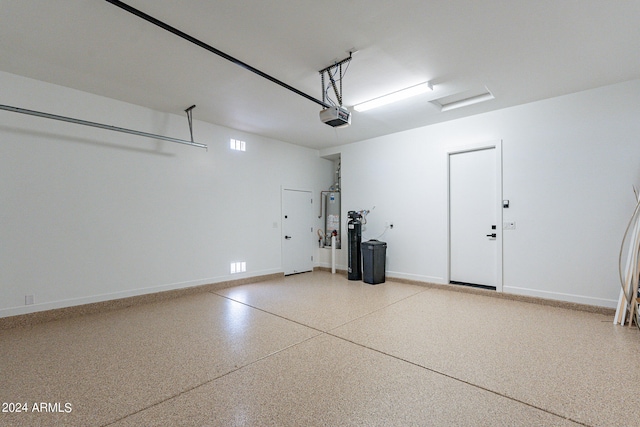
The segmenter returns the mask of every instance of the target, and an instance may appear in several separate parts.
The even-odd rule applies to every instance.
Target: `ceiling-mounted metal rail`
[[[45,118],[98,128],[130,134],[153,139],[165,140],[166,141],[208,149],[207,145],[190,141],[154,134],[103,124],[69,117],[61,116],[48,113],[31,110],[5,105],[0,104],[0,110],[3,110]]]
[[[326,108],[332,107],[331,105],[299,90],[261,71],[223,52],[206,43],[187,34],[153,17],[118,0],[105,0],[108,2],[147,21],[188,41],[217,55],[243,68],[256,74],[293,92]]]
[[[322,101],[325,102],[326,100],[326,92],[325,79],[324,74],[326,73],[329,78],[335,94],[338,101],[339,106],[342,106],[342,83],[344,75],[342,65],[347,64],[351,61],[353,52],[349,51],[349,57],[348,57],[329,66],[319,71],[321,77],[322,91],[323,97]],[[336,85],[335,77],[334,76],[337,72],[339,76],[340,90]],[[335,68],[336,72],[332,72]]]

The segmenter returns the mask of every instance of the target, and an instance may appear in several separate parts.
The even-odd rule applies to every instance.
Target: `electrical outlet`
[[[34,303],[34,295],[25,295],[25,305],[33,305]]]
[[[503,223],[503,230],[515,230],[516,228],[516,222],[514,221],[506,221],[504,222]]]

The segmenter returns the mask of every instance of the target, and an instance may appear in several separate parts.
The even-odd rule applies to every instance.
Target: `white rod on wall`
[[[99,123],[47,113],[0,104],[0,110],[4,110],[24,114],[56,120],[82,125],[88,126],[135,135],[155,139],[163,140],[176,143],[193,146],[200,148],[208,149],[207,145],[185,140],[159,135],[123,128]]]
[[[336,273],[336,266],[335,261],[336,251],[335,253],[336,247],[336,236],[332,234],[331,239],[331,273],[334,274]]]

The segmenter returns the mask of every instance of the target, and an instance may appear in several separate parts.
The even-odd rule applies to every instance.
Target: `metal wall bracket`
[[[333,89],[335,94],[338,101],[339,106],[342,106],[342,80],[344,76],[343,68],[343,64],[347,64],[351,61],[352,57],[352,52],[350,52],[348,57],[340,61],[335,62],[334,64],[323,69],[318,72],[321,76],[322,92],[322,103],[326,102],[326,93],[328,89],[328,86],[325,86],[325,72],[330,80]],[[336,74],[339,76],[337,80],[339,81],[340,86],[339,90],[336,84]]]
[[[188,108],[185,111],[187,115],[188,122],[190,133],[191,140],[192,144],[194,142],[193,133],[192,112],[192,111],[196,106],[197,105],[193,105]]]

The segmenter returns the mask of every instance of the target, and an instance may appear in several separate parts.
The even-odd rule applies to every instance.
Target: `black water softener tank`
[[[361,280],[362,278],[361,244],[362,234],[362,224],[361,220],[362,216],[358,212],[352,211],[348,211],[348,218],[348,280]]]

